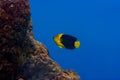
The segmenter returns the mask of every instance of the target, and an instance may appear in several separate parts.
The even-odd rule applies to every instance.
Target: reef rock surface
[[[32,32],[32,23],[30,17],[31,16],[30,12],[29,1],[27,0],[0,0],[0,80],[80,80],[79,76],[73,71],[69,70],[62,70],[60,66],[54,61],[50,58],[47,50],[46,47],[39,42],[35,40],[34,39]]]

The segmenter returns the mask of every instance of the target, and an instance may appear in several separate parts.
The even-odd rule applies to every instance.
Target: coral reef
[[[39,42],[35,40],[34,41],[34,37],[32,33],[32,22],[30,18],[31,14],[30,13],[29,1],[27,0],[0,0],[0,80],[80,80],[79,76],[73,71],[69,70],[62,70],[60,66],[54,61],[50,58],[47,50],[45,46]]]

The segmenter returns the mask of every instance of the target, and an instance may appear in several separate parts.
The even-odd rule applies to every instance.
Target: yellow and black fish
[[[58,46],[59,48],[63,48],[72,49],[79,48],[80,46],[80,41],[78,41],[76,37],[66,34],[60,33],[62,34],[59,34],[54,37],[53,38],[55,42]]]

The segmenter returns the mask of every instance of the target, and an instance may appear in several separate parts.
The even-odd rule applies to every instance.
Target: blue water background
[[[54,60],[59,64],[60,64],[63,69],[70,69],[76,71],[80,75],[81,79],[82,80],[120,80],[120,0],[30,0],[32,17],[33,25],[33,30],[36,41],[37,40],[45,44],[49,51],[50,57]],[[57,35],[59,33],[64,33],[69,34],[75,36],[79,39],[81,43],[81,47],[78,49],[73,50],[61,49],[57,47],[53,40],[53,36]]]

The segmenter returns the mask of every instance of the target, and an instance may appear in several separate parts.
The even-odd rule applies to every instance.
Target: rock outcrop
[[[30,13],[29,1],[27,0],[0,0],[0,80],[80,80],[79,76],[76,73],[76,72],[69,70],[62,70],[61,68],[56,62],[51,59],[45,46],[39,42],[35,40],[34,41],[34,37],[32,33],[32,22],[30,18],[31,14]]]

